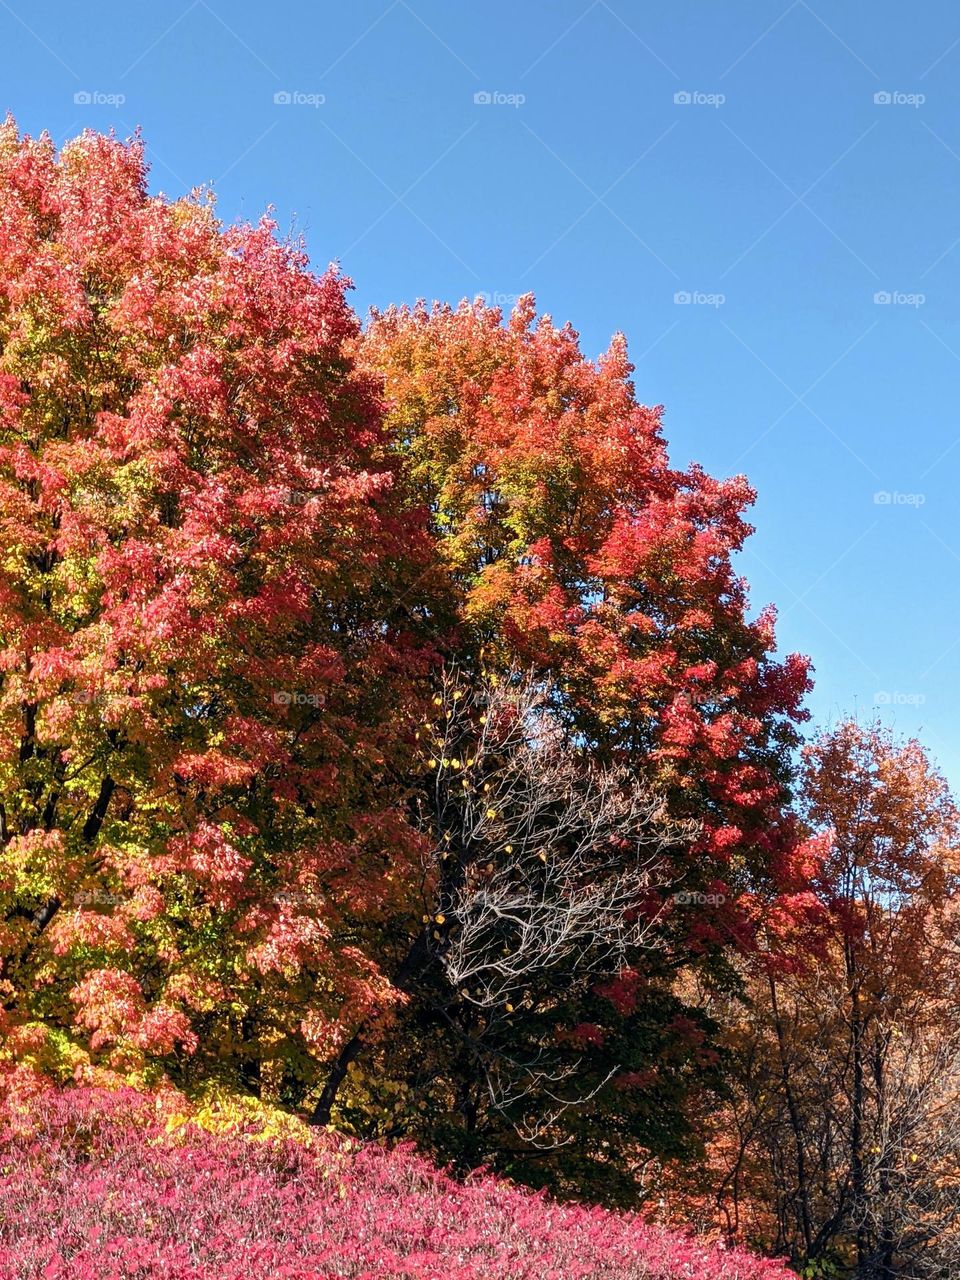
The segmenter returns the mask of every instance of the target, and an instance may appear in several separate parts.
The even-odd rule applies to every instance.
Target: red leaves
[[[733,572],[732,558],[752,530],[743,515],[755,494],[743,476],[717,481],[695,466],[685,473],[670,469],[657,409],[636,404],[624,338],[619,334],[599,362],[583,357],[575,331],[535,316],[533,297],[525,296],[504,327],[499,312],[477,303],[375,312],[361,346],[362,359],[385,378],[392,427],[418,492],[437,512],[433,528],[449,566],[462,616],[492,641],[499,658],[551,672],[567,688],[571,710],[589,740],[629,753],[641,769],[655,762],[654,781],[701,794],[700,818],[735,833],[760,872],[763,831],[777,820],[785,760],[772,738],[777,723],[803,717],[799,703],[808,686],[808,663],[796,655],[776,664],[771,612],[749,620],[743,582]]]
[[[363,819],[389,827],[397,868],[417,841],[381,780],[403,774],[430,648],[411,619],[430,563],[422,513],[404,508],[385,449],[378,390],[345,349],[360,333],[342,276],[311,274],[301,249],[279,242],[271,222],[222,231],[204,198],[172,202],[148,196],[142,146],[86,134],[57,155],[49,140],[20,139],[9,121],[0,131],[0,740],[5,812],[0,851],[0,966],[10,978],[15,1021],[47,1017],[95,1062],[121,1044],[125,1068],[196,1045],[192,1006],[182,1009],[174,990],[216,980],[228,998],[208,1014],[203,1052],[222,1070],[221,1046],[234,1038],[230,1000],[258,1001],[275,1034],[298,1038],[301,1019],[389,1001],[373,952],[389,899],[408,909],[409,880],[374,881],[368,851],[351,861]],[[361,946],[366,968],[342,957],[347,943]]]
[[[0,754],[6,810],[0,850],[0,955],[13,1028],[46,1019],[57,1034],[40,1045],[11,1036],[12,1054],[44,1070],[57,1043],[73,1071],[160,1072],[188,1052],[197,1078],[262,1065],[301,1103],[316,1092],[324,1060],[357,1024],[388,1028],[404,999],[391,981],[429,894],[431,842],[413,828],[424,764],[415,738],[440,660],[454,658],[471,680],[480,667],[531,669],[551,683],[584,750],[642,772],[678,813],[702,823],[701,842],[670,851],[666,879],[710,890],[710,904],[667,930],[684,959],[746,942],[756,919],[747,889],[792,871],[780,806],[789,730],[808,680],[804,659],[774,662],[772,617],[752,621],[731,560],[748,534],[749,484],[670,467],[658,408],[638,404],[622,336],[598,362],[585,358],[573,328],[556,326],[525,296],[507,321],[482,304],[387,311],[362,334],[337,271],[313,275],[301,247],[280,242],[271,221],[222,230],[205,198],[171,202],[148,195],[142,145],[86,135],[57,154],[48,140],[20,139],[10,123],[0,131]],[[638,976],[621,975],[604,992],[622,1016],[636,1009]],[[607,1034],[585,1016],[576,1031],[587,1053]]]

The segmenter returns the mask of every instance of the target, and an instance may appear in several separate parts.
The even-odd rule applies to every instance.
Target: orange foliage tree
[[[789,1253],[813,1275],[831,1275],[855,1266],[857,1277],[948,1275],[956,1263],[960,1222],[960,1149],[950,1117],[960,1102],[960,1045],[957,910],[960,881],[960,819],[947,785],[916,741],[901,743],[882,727],[845,722],[806,749],[802,797],[807,821],[819,835],[821,862],[815,884],[819,906],[802,928],[794,927],[788,948],[760,957],[747,968],[748,1009],[729,1009],[731,1061],[737,1064],[735,1096],[702,1119],[711,1136],[711,1171],[687,1203],[724,1229]]]

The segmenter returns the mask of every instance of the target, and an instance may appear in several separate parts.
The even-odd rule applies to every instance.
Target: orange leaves
[[[854,896],[866,893],[882,895],[897,903],[917,894],[934,907],[957,887],[960,873],[960,817],[944,778],[931,766],[919,742],[896,742],[890,732],[878,726],[846,722],[810,745],[804,752],[807,808],[811,824],[833,832],[821,875],[824,894]]]
[[[711,856],[724,868],[737,853],[761,879],[783,861],[781,846],[792,838],[779,815],[792,721],[805,717],[800,704],[809,684],[807,662],[797,656],[775,663],[771,612],[750,621],[744,585],[733,570],[732,557],[752,530],[743,515],[755,495],[744,477],[716,481],[696,465],[684,473],[670,468],[658,410],[637,403],[625,341],[620,334],[597,362],[583,356],[575,330],[536,316],[533,298],[526,296],[507,322],[480,302],[375,312],[359,347],[361,361],[384,378],[394,445],[419,501],[431,506],[433,531],[459,616],[496,651],[498,661],[549,671],[563,688],[569,714],[596,748],[621,752],[683,799],[683,813],[737,835],[721,849],[708,840],[698,847],[698,864],[681,872],[706,877]],[[745,919],[728,893],[704,931],[743,941]]]

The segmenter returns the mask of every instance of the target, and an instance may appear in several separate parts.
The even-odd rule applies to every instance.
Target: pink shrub
[[[0,1280],[251,1280],[266,1276],[284,1280],[372,1280],[390,1276],[434,1280],[576,1280],[784,1280],[791,1275],[781,1264],[758,1259],[737,1249],[722,1250],[646,1224],[637,1217],[554,1203],[485,1177],[459,1184],[407,1149],[352,1148],[325,1134],[308,1144],[191,1131],[168,1135],[153,1101],[133,1092],[78,1090],[38,1098],[29,1131],[5,1121],[0,1130]]]

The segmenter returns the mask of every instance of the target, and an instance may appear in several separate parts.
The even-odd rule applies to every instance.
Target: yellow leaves
[[[434,922],[441,925],[445,923],[446,918],[443,913],[437,913],[434,917]]]
[[[263,1142],[275,1139],[293,1138],[301,1142],[310,1141],[311,1128],[297,1117],[260,1100],[219,1088],[211,1088],[205,1092],[194,1110],[176,1110],[165,1118],[164,1127],[167,1134],[177,1134],[194,1127],[213,1134],[237,1134],[247,1140]]]
[[[490,819],[495,819],[498,815],[497,809],[492,808],[488,808],[486,811],[486,817]]]
[[[505,852],[508,854],[512,854],[514,850],[514,846],[511,844],[507,844],[505,847]]]

